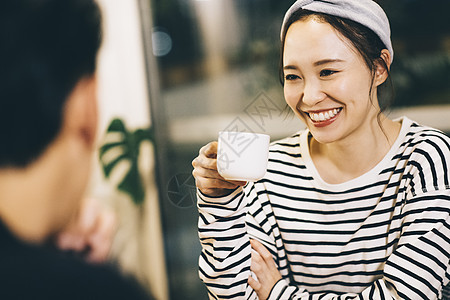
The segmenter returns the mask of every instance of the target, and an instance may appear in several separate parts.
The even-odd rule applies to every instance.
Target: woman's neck
[[[383,116],[380,122],[366,128],[357,133],[335,142],[324,144],[319,143],[312,137],[309,142],[311,157],[317,170],[324,181],[331,184],[337,184],[345,182],[358,177],[366,173],[376,166],[385,156],[389,151],[397,138],[401,128],[401,123],[393,121]]]

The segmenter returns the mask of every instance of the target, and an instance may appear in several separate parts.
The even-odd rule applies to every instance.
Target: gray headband
[[[390,37],[390,27],[388,19],[384,11],[378,4],[371,0],[298,0],[287,11],[284,18],[281,31],[281,39],[285,29],[286,23],[293,14],[300,9],[304,9],[309,11],[327,14],[351,20],[363,25],[372,30],[376,34],[377,34],[391,55],[391,63],[394,57],[394,53]]]

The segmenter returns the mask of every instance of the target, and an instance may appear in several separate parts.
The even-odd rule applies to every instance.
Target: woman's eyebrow
[[[334,63],[338,63],[345,62],[344,60],[340,59],[323,59],[318,61],[317,61],[312,64],[315,66],[320,66],[325,64]],[[298,67],[294,65],[287,65],[282,68],[285,70],[298,70]]]
[[[317,61],[314,64],[314,66],[319,66],[330,63],[343,62],[344,62],[344,60],[338,59],[325,59]]]
[[[293,65],[287,65],[282,68],[285,70],[297,70],[299,69],[295,66]]]

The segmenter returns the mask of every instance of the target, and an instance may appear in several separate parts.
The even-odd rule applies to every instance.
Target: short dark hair
[[[388,82],[391,88],[391,97],[394,94],[392,81],[389,69],[386,63],[381,57],[381,51],[387,48],[381,40],[378,35],[374,33],[371,29],[354,21],[326,14],[309,11],[300,9],[293,14],[288,20],[282,34],[279,75],[281,84],[284,85],[283,60],[283,56],[285,40],[288,28],[295,22],[309,17],[313,17],[321,21],[329,24],[344,37],[345,37],[358,52],[364,60],[368,68],[372,74],[372,82],[374,79],[377,64],[381,64],[385,68],[388,73]],[[384,83],[378,87],[378,92],[381,96],[379,98],[380,113],[388,108],[390,104],[390,98],[386,97],[383,95],[386,84]]]
[[[94,0],[15,0],[3,1],[0,5],[0,157],[0,167],[25,167],[39,157],[60,132],[65,101],[79,80],[95,73],[97,53],[101,43],[101,16],[99,8]]]

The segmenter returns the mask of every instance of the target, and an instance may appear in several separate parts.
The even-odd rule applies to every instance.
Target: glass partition
[[[286,108],[278,75],[279,53],[279,32],[283,14],[293,1],[259,0],[142,0],[141,4],[148,65],[153,124],[157,138],[158,179],[164,229],[165,247],[169,276],[171,299],[207,299],[207,292],[198,278],[198,258],[200,251],[197,233],[197,214],[194,181],[191,175],[191,160],[196,157],[200,147],[217,138],[217,133],[222,130],[240,126],[252,131],[270,134],[272,141],[300,130],[303,126]],[[379,1],[386,10],[391,20],[395,56],[392,74],[396,94],[392,114],[406,114],[420,122],[434,126],[450,133],[450,40],[448,16],[450,1],[424,1],[405,0],[391,1]]]

